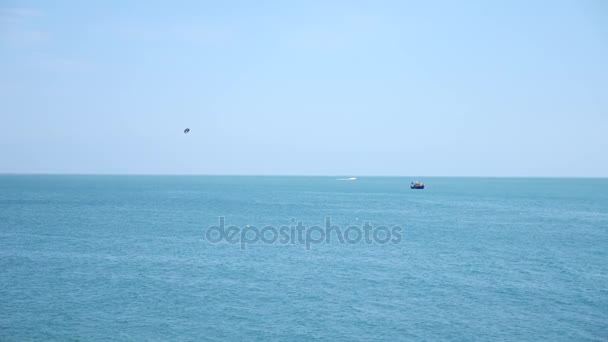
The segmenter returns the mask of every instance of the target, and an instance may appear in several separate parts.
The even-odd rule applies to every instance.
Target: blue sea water
[[[362,177],[355,181],[340,181],[332,177],[130,176],[0,175],[0,341],[50,340],[64,341],[157,340],[260,341],[264,340],[385,341],[409,340],[608,341],[608,179],[424,178],[426,190],[409,190],[410,178]],[[341,227],[369,222],[374,225],[402,226],[402,240],[396,244],[315,244],[308,250],[301,244],[254,244],[242,249],[236,244],[208,242],[204,233],[223,216],[227,224],[243,226],[287,225],[293,218],[307,225],[324,225],[325,216]]]

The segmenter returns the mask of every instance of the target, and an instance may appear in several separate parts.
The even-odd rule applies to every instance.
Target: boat
[[[425,185],[423,182],[415,181],[416,182],[411,182],[410,187],[412,189],[424,189]]]

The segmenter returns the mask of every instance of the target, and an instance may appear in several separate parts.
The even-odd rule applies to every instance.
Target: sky
[[[162,1],[0,1],[0,173],[191,174],[320,175],[363,176],[367,175],[608,177],[608,2],[602,0],[544,1]]]

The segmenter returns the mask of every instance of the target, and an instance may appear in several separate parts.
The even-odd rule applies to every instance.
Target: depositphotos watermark
[[[325,228],[317,225],[306,227],[301,220],[296,223],[296,219],[291,218],[292,225],[283,225],[278,228],[269,224],[261,228],[249,225],[242,227],[233,225],[226,226],[225,217],[219,217],[219,225],[210,226],[205,232],[206,241],[214,244],[225,242],[231,244],[239,244],[242,251],[247,245],[258,244],[281,244],[285,245],[292,244],[304,245],[306,250],[310,250],[312,245],[325,243],[330,244],[332,240],[344,244],[386,244],[390,243],[397,244],[401,242],[401,226],[393,225],[389,227],[381,225],[375,227],[366,222],[363,226],[349,225],[344,228],[332,225],[330,216],[325,218]]]

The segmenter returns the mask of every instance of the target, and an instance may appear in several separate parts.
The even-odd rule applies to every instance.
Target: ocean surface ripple
[[[479,178],[424,178],[426,190],[409,190],[409,178],[359,177],[354,182],[341,182],[332,177],[121,176],[2,175],[0,179],[0,341],[52,340],[119,341],[131,340],[246,341],[285,340],[361,341],[384,340],[486,340],[607,341],[608,335],[608,179]],[[341,227],[355,224],[398,225],[403,228],[400,244],[316,244],[308,251],[303,245],[255,244],[241,250],[238,245],[205,241],[205,229],[217,223],[221,215],[230,226],[290,225],[293,218],[307,225],[324,225],[325,216]]]

